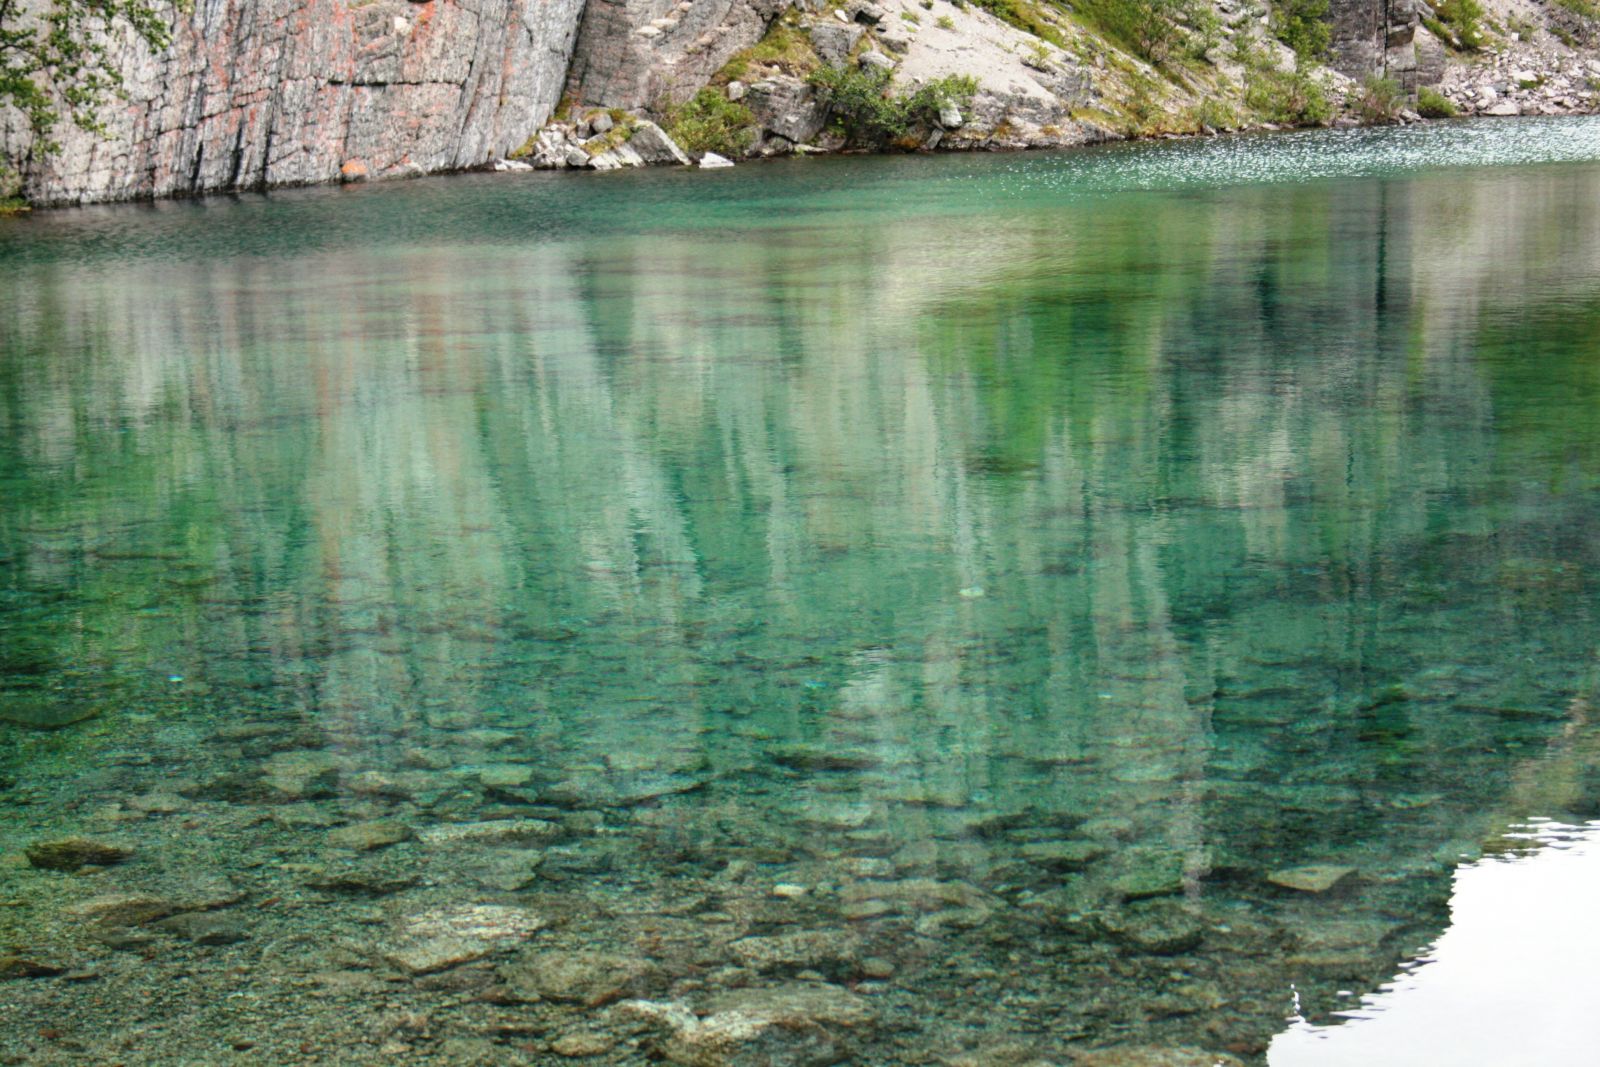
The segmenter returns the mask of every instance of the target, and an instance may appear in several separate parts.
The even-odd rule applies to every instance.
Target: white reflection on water
[[[1600,1063],[1600,905],[1600,821],[1577,827],[1536,819],[1508,837],[1524,839],[1538,851],[1481,860],[1456,871],[1451,925],[1432,947],[1395,980],[1348,1012],[1342,1025],[1315,1026],[1300,1018],[1274,1040],[1268,1053],[1271,1067],[1384,1067],[1388,1065],[1534,1065],[1560,1067]]]

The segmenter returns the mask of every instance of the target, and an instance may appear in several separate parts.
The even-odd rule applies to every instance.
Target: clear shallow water
[[[42,215],[0,224],[0,904],[0,950],[67,974],[2,981],[0,1053],[18,1062],[553,1062],[552,1041],[589,1030],[616,1044],[588,1062],[635,1063],[693,1041],[611,1007],[553,999],[538,952],[581,963],[605,996],[641,996],[711,1014],[776,996],[807,1022],[769,1033],[772,1063],[799,1039],[858,1064],[1065,1062],[1086,1049],[1185,1046],[1257,1062],[1286,1027],[1332,1024],[1445,930],[1454,871],[1530,816],[1578,824],[1600,813],[1595,701],[1595,521],[1600,515],[1600,122],[1556,119],[1136,146],[1057,155],[796,161],[717,174],[485,177]],[[132,847],[128,862],[75,876],[28,867],[21,846],[76,833]],[[1331,890],[1295,891],[1270,879],[1299,866],[1352,868]],[[102,898],[135,892],[160,903],[134,915]]]

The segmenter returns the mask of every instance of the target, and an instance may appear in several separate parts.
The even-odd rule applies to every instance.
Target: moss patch
[[[790,12],[772,24],[763,38],[751,47],[735,54],[712,78],[711,85],[724,86],[732,81],[746,78],[754,67],[773,67],[797,77],[805,77],[823,65],[812,45],[809,35],[801,29],[794,13]]]

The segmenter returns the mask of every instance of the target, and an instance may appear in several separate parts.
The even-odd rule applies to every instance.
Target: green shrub
[[[935,25],[944,30],[951,30],[955,29],[955,24],[952,18],[948,16],[939,16]]]
[[[1247,107],[1268,122],[1295,125],[1320,125],[1332,118],[1333,110],[1321,85],[1302,72],[1283,72],[1267,66],[1258,66],[1247,71],[1244,101]]]
[[[1078,0],[1073,9],[1104,32],[1152,63],[1159,63],[1185,53],[1203,53],[1217,33],[1217,21],[1209,6],[1200,0]],[[1193,26],[1196,32],[1191,34],[1184,25]]]
[[[774,66],[785,72],[801,78],[822,65],[807,34],[786,19],[793,17],[786,16],[774,22],[762,39],[754,45],[735,54],[711,79],[714,85],[725,85],[730,81],[742,79],[748,74],[752,65]]]
[[[894,96],[889,72],[842,66],[819,68],[809,79],[849,144],[878,146],[907,136],[917,129],[934,123],[943,104],[948,101],[963,107],[969,103],[977,87],[974,79],[963,76],[952,76],[926,84],[907,96]]]
[[[1379,123],[1391,121],[1397,117],[1405,102],[1405,92],[1394,78],[1374,76],[1367,79],[1354,106],[1357,116],[1365,123]]]
[[[973,5],[982,8],[1012,26],[1059,46],[1063,46],[1063,39],[1058,28],[1046,17],[1040,7],[1029,0],[972,0]],[[966,5],[959,2],[955,5],[960,9]]]
[[[749,148],[757,132],[753,114],[743,104],[730,101],[717,89],[708,87],[702,89],[687,103],[667,109],[664,124],[667,133],[686,152],[697,155],[712,152],[735,159]]]
[[[1272,11],[1271,24],[1274,34],[1302,59],[1321,60],[1326,54],[1330,43],[1331,25],[1328,19],[1329,0],[1279,0]]]
[[[1204,127],[1216,130],[1224,130],[1233,129],[1240,125],[1239,116],[1235,109],[1217,97],[1207,97],[1188,110],[1186,117],[1191,125],[1197,129]]]
[[[1537,31],[1537,27],[1529,20],[1516,16],[1507,17],[1506,26],[1507,30],[1518,35],[1519,39],[1526,41],[1531,40]],[[1571,2],[1582,2],[1582,0],[1571,0]]]
[[[1481,22],[1484,18],[1485,12],[1480,0],[1429,0],[1437,20],[1423,19],[1432,33],[1458,48],[1470,51],[1480,49],[1485,42],[1485,34]]]
[[[1437,90],[1429,87],[1421,87],[1418,91],[1418,113],[1427,118],[1450,118],[1458,115],[1458,110],[1455,104]]]

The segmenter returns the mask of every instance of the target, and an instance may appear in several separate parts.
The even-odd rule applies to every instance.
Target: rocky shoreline
[[[771,0],[562,0],[517,34],[498,72],[453,5],[370,0],[350,26],[351,40],[310,38],[320,57],[283,70],[278,53],[301,47],[299,23],[281,17],[283,0],[253,0],[243,17],[270,20],[273,33],[247,42],[268,50],[258,61],[212,27],[177,22],[171,55],[126,54],[128,108],[109,117],[106,137],[64,130],[60,154],[37,160],[17,122],[0,121],[0,160],[12,160],[13,188],[0,190],[43,206],[406,177],[463,170],[596,169],[832,152],[1056,149],[1111,140],[1243,130],[1416,121],[1424,117],[1588,114],[1600,110],[1600,23],[1585,0],[1485,0],[1470,19],[1447,2],[1332,0],[1310,43],[1266,0],[1189,0],[1141,24],[1161,29],[1154,39],[1106,28],[1124,0],[1095,0],[1083,9],[1029,0],[808,0],[793,7]],[[514,17],[525,0],[495,0],[478,17]],[[203,95],[207,114],[195,121],[182,108],[187,91]]]
[[[1470,50],[1447,47],[1428,25],[1431,7],[1402,8],[1385,41],[1392,96],[1335,68],[1309,64],[1267,32],[1266,6],[1227,0],[1217,4],[1217,41],[1150,100],[1157,71],[1041,8],[1035,35],[972,4],[925,0],[852,0],[796,7],[778,16],[758,43],[735,54],[689,98],[689,110],[713,110],[725,120],[708,142],[681,104],[603,92],[586,105],[582,83],[575,83],[551,122],[517,151],[485,165],[491,170],[605,170],[656,165],[731,166],[735,160],[851,152],[983,151],[1053,149],[1112,141],[1197,136],[1321,125],[1346,127],[1406,124],[1446,118],[1592,114],[1600,110],[1600,60],[1583,51],[1584,25],[1566,9],[1508,2],[1497,12],[1503,34]],[[877,139],[855,137],[816,72],[841,71],[878,82],[889,99],[933,86],[938,104]],[[1252,78],[1305,78],[1327,102],[1327,110],[1273,122],[1249,105]],[[637,32],[657,45],[678,23],[671,17],[654,20]],[[967,79],[966,92],[942,92],[952,79]]]

